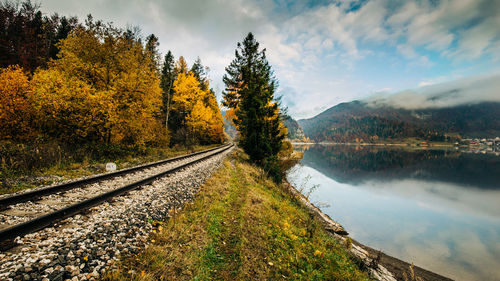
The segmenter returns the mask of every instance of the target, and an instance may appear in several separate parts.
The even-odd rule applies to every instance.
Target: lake
[[[353,238],[366,245],[439,274],[458,280],[500,280],[500,157],[498,152],[470,152],[453,149],[413,149],[401,147],[336,145],[315,145],[311,146],[295,146],[296,150],[304,151],[304,159],[289,172],[288,179],[293,184],[324,212],[344,226]]]

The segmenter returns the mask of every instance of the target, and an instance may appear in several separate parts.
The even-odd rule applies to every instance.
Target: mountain
[[[500,102],[486,102],[482,103],[439,108],[413,109],[396,108],[386,105],[379,105],[375,106],[369,103],[361,101],[351,101],[353,102],[342,103],[332,107],[312,118],[298,120],[298,124],[302,127],[307,137],[315,141],[349,142],[357,140],[370,141],[376,141],[380,139],[399,139],[415,137],[433,141],[451,140],[449,136],[475,137],[484,138],[500,136]]]
[[[229,136],[232,140],[234,140],[236,139],[238,134],[236,129],[232,123],[231,122],[231,121],[225,118],[226,112],[225,110],[221,110],[221,113],[223,117],[224,121],[224,126],[223,124],[224,130]]]
[[[291,140],[303,140],[305,139],[305,135],[303,130],[296,120],[289,116],[285,116],[283,124],[287,129],[288,131],[287,138]]]
[[[311,167],[340,183],[347,183],[353,185],[358,185],[373,181],[385,182],[385,181],[413,179],[437,182],[452,183],[456,185],[486,189],[499,190],[500,174],[492,171],[500,171],[500,158],[492,154],[463,153],[457,150],[433,150],[411,149],[393,146],[372,146],[315,145],[311,146],[299,146],[295,149],[303,152],[307,150],[301,162],[306,166]]]

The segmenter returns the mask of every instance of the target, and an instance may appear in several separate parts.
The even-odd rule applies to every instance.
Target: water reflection
[[[312,201],[327,203],[323,210],[346,227],[353,237],[362,242],[405,260],[412,261],[425,268],[459,280],[500,280],[500,187],[500,157],[486,154],[479,155],[448,150],[425,150],[385,149],[377,147],[330,146],[315,146],[306,149],[302,165],[295,168],[289,176],[291,182],[300,183],[308,175],[312,176],[307,185],[320,185],[311,196]]]

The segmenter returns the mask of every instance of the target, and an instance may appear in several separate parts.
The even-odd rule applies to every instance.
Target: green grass
[[[292,195],[264,175],[261,169],[248,163],[244,154],[239,151],[224,162],[223,166],[201,189],[195,200],[163,225],[151,238],[151,244],[136,256],[124,256],[116,265],[115,269],[107,274],[105,280],[274,280],[278,279],[301,280],[369,280],[367,273],[360,270],[343,245],[336,240],[321,227],[320,223],[309,214]]]

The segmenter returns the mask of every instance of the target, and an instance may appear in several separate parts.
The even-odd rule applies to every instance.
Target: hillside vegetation
[[[0,183],[4,186],[9,185],[7,178],[42,172],[55,167],[97,161],[119,161],[131,156],[147,156],[154,149],[165,150],[176,146],[175,150],[196,145],[221,144],[225,139],[222,116],[214,92],[210,87],[207,70],[198,58],[190,68],[182,55],[176,61],[170,51],[162,58],[159,49],[159,39],[153,34],[143,37],[137,28],[124,29],[94,19],[89,15],[83,24],[76,18],[44,15],[36,4],[27,1],[22,3],[2,1],[0,7],[0,95]]]
[[[376,142],[380,140],[398,140],[406,138],[418,138],[431,141],[455,141],[457,136],[466,137],[492,137],[500,135],[500,121],[498,117],[500,110],[500,103],[491,102],[443,108],[434,108],[410,110],[385,106],[381,107],[373,107],[361,101],[354,101],[339,104],[309,119],[298,120],[299,125],[303,128],[305,135],[315,141],[350,142],[358,141],[369,142]]]
[[[135,256],[124,256],[116,269],[108,274],[106,280],[278,280],[282,279],[299,280],[369,280],[367,273],[360,270],[345,248],[325,230],[300,204],[295,198],[265,175],[264,171],[248,162],[248,156],[239,151],[225,161],[222,168],[201,188],[194,202],[177,214],[172,213],[172,218],[167,222],[153,222],[157,227],[157,233],[150,237],[151,243],[144,251]]]

